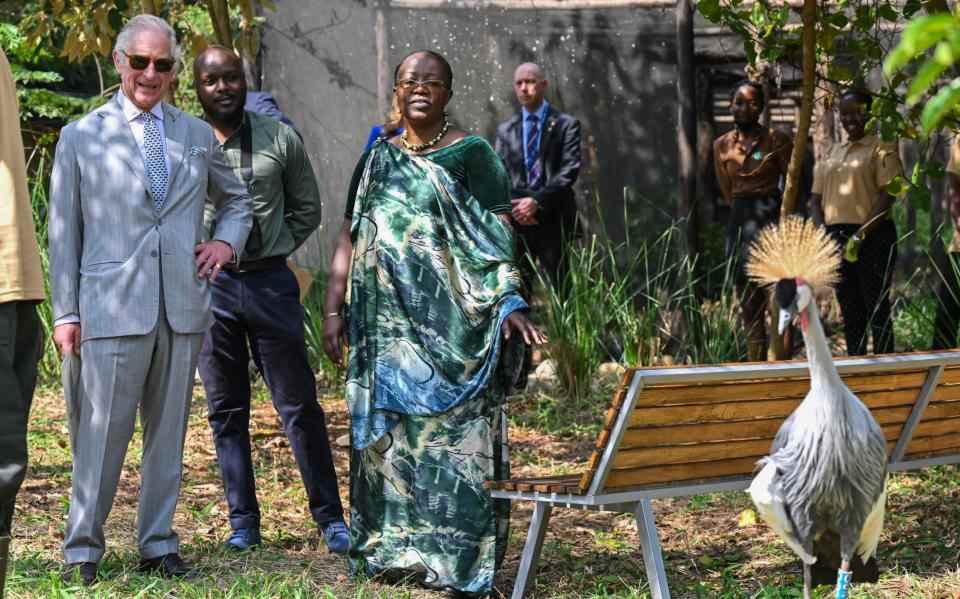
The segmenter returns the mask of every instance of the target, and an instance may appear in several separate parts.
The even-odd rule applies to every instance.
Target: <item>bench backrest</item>
[[[768,454],[774,436],[785,418],[798,406],[810,388],[806,361],[785,362],[629,369],[624,375],[605,418],[604,426],[579,486],[579,493],[595,494],[655,486],[702,483],[705,488],[718,481],[739,477],[746,479],[753,475],[757,460]],[[960,462],[960,350],[836,359],[837,367],[846,384],[869,407],[886,434],[892,469],[906,469],[916,461],[952,455]]]

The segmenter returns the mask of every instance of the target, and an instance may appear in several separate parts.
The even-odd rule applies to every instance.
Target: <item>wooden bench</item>
[[[666,599],[670,597],[651,499],[747,489],[758,459],[767,454],[773,438],[781,424],[809,391],[809,379],[806,361],[628,369],[616,391],[586,470],[574,475],[496,481],[489,484],[493,497],[535,503],[512,597],[522,599],[530,588],[553,506],[635,513],[646,574],[653,599]],[[869,406],[886,434],[891,472],[960,462],[960,350],[836,359],[838,370],[848,386]]]

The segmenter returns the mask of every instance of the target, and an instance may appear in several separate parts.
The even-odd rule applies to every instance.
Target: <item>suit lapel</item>
[[[167,191],[164,207],[168,205],[173,196],[172,192],[185,155],[185,145],[187,133],[187,122],[183,117],[183,113],[177,109],[164,104],[164,122],[166,150],[170,161],[169,187]]]
[[[120,99],[117,95],[114,100],[104,105],[97,110],[97,114],[103,119],[104,129],[109,137],[111,144],[116,146],[115,150],[120,158],[127,164],[130,169],[141,181],[149,194],[150,187],[145,168],[141,151],[134,137],[133,133],[120,105]]]
[[[548,106],[544,121],[544,128],[542,133],[538,150],[538,154],[542,161],[545,154],[545,149],[552,141],[555,127],[556,129],[557,119],[556,113],[552,106]]]
[[[523,169],[525,179],[526,175],[525,150],[523,139],[522,112],[520,112],[511,120],[511,134],[513,137],[514,148],[518,149],[514,154],[517,161],[513,168]]]

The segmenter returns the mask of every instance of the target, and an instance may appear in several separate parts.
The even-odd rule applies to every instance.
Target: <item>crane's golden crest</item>
[[[774,284],[782,279],[801,277],[814,291],[821,291],[834,286],[839,280],[839,270],[842,258],[839,245],[831,239],[824,228],[816,225],[810,220],[795,216],[788,216],[779,223],[764,228],[750,247],[746,271],[751,279],[762,285]]]

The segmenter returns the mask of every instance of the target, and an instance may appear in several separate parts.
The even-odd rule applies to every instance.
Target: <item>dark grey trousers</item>
[[[37,367],[42,351],[42,329],[34,301],[14,301],[0,304],[0,537],[10,535],[16,495],[25,477],[27,461],[27,423],[37,377]]]

